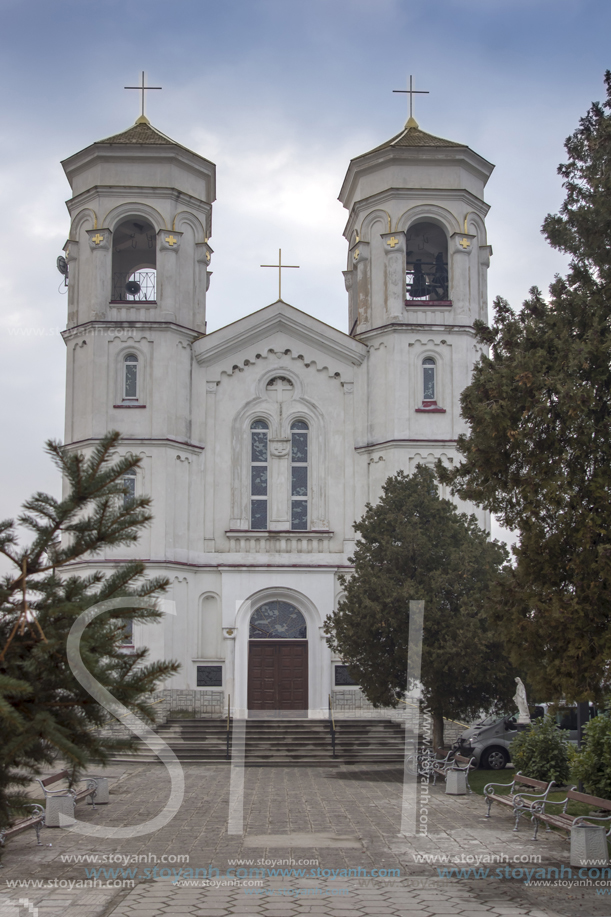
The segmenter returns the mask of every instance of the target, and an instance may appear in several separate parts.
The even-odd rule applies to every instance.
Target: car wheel
[[[481,759],[481,767],[484,769],[500,770],[505,768],[510,758],[509,753],[501,747],[492,747],[484,752]]]

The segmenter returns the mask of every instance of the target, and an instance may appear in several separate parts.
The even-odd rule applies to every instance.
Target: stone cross
[[[279,249],[279,261],[278,265],[260,265],[260,267],[270,267],[277,268],[279,272],[279,287],[278,300],[282,300],[281,291],[281,273],[282,269],[291,268],[298,268],[301,266],[289,265],[283,265],[281,261],[281,249]]]
[[[141,85],[138,86],[124,87],[124,89],[131,90],[135,89],[141,91],[141,117],[144,118],[145,116],[145,92],[149,90],[161,90],[163,87],[153,87],[145,85],[145,73],[143,70],[141,73]]]
[[[403,90],[393,90],[394,93],[403,93],[409,95],[409,115],[410,121],[413,117],[413,94],[429,94],[429,91],[413,90],[413,78],[410,74],[409,81],[409,89]]]

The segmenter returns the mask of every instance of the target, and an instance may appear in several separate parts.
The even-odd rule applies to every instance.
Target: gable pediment
[[[345,365],[358,366],[364,361],[368,347],[346,334],[283,302],[279,301],[267,307],[249,315],[196,341],[193,346],[195,358],[198,364],[210,366],[223,363],[234,356],[241,355],[252,349],[250,359],[254,360],[258,352],[279,347],[293,351],[300,349],[306,361],[316,362],[322,355],[328,361]]]

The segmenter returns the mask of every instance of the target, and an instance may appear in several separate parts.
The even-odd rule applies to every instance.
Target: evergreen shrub
[[[511,757],[516,770],[531,778],[548,781],[552,780],[558,785],[566,784],[570,776],[569,753],[569,744],[567,736],[557,726],[553,718],[549,716],[534,721],[531,727],[520,732],[511,743],[510,748]]]
[[[576,754],[572,769],[572,774],[576,781],[581,781],[588,793],[607,799],[611,799],[611,710],[608,706],[606,711],[594,718],[584,726],[584,747]]]

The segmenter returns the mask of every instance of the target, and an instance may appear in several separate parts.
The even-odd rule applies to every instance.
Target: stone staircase
[[[404,757],[405,732],[403,726],[388,719],[336,719],[336,757],[332,753],[332,742],[328,722],[324,720],[304,719],[256,719],[231,722],[229,741],[229,758],[227,758],[227,720],[170,718],[166,723],[157,727],[156,732],[170,747],[181,762],[212,765],[230,764],[234,738],[245,728],[245,766],[325,766],[376,764],[401,765]],[[135,755],[116,755],[113,762],[133,762],[152,763],[160,761],[143,743]]]

